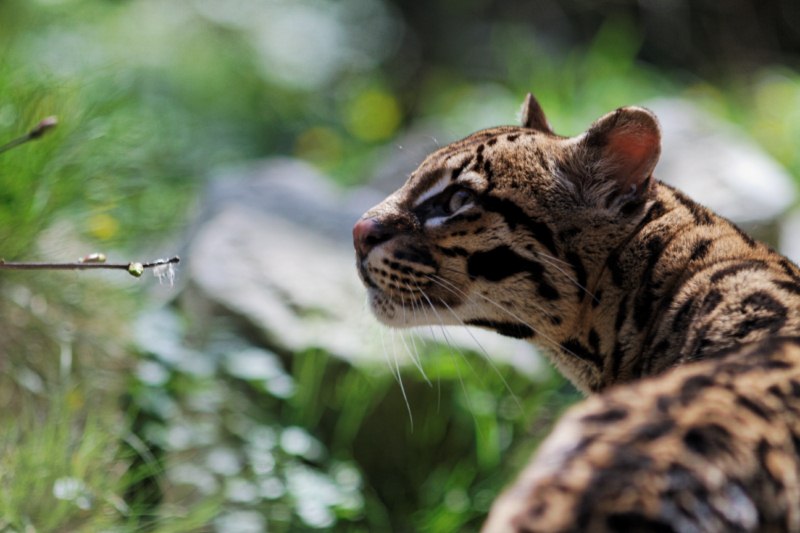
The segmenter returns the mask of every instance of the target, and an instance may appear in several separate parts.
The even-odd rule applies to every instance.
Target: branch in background
[[[106,263],[104,254],[91,254],[75,262],[67,263],[35,262],[8,262],[0,259],[0,270],[74,270],[107,269],[125,270],[134,277],[140,277],[146,269],[153,269],[154,274],[162,281],[166,279],[171,285],[174,279],[174,272],[171,266],[180,262],[180,258],[176,256],[168,259],[160,259],[150,262]]]
[[[121,263],[106,263],[106,254],[93,253],[71,263],[33,262],[10,262],[0,259],[0,270],[74,270],[107,269],[125,270],[134,277],[141,277],[146,269],[152,269],[155,276],[159,278],[160,282],[168,281],[171,286],[174,281],[174,274],[173,265],[180,262],[178,255],[168,259],[161,259],[144,263],[139,262]],[[41,138],[46,132],[52,129],[58,124],[57,117],[51,116],[42,120],[26,134],[0,146],[0,154],[33,140]]]
[[[37,139],[41,137],[49,130],[53,128],[57,125],[57,117],[51,116],[40,121],[34,128],[24,135],[0,146],[0,154],[12,149],[29,141]]]

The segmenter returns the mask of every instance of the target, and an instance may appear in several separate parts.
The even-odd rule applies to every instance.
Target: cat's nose
[[[353,228],[353,235],[354,245],[359,259],[363,258],[376,246],[390,239],[395,234],[390,228],[382,224],[373,218],[364,218],[357,221]]]

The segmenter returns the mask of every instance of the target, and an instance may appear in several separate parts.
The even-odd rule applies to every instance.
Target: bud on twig
[[[57,117],[53,116],[49,116],[39,122],[34,128],[24,135],[13,140],[5,144],[0,146],[0,154],[27,142],[41,137],[48,131],[54,128],[58,124]]]

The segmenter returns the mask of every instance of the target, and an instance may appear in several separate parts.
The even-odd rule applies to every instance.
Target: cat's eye
[[[447,203],[447,211],[450,215],[464,206],[472,202],[474,198],[474,194],[470,191],[466,189],[457,189],[450,197]]]

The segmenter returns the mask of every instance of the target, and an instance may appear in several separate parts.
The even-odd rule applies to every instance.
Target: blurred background
[[[493,0],[182,0],[1,0],[0,5],[0,144],[24,133],[45,116],[58,115],[60,126],[43,138],[0,155],[0,256],[7,260],[72,261],[95,250],[123,263],[181,254],[175,281],[115,273],[1,273],[0,283],[0,531],[475,531],[499,490],[512,479],[564,408],[580,396],[529,347],[477,332],[431,329],[412,334],[382,330],[369,315],[354,269],[349,230],[357,215],[398,186],[428,151],[484,127],[514,123],[525,92],[534,91],[557,132],[574,136],[603,113],[629,103],[649,106],[659,114],[664,128],[664,156],[657,173],[798,258],[800,218],[792,209],[800,168],[800,4],[791,0],[739,1],[638,0],[497,2]]]

